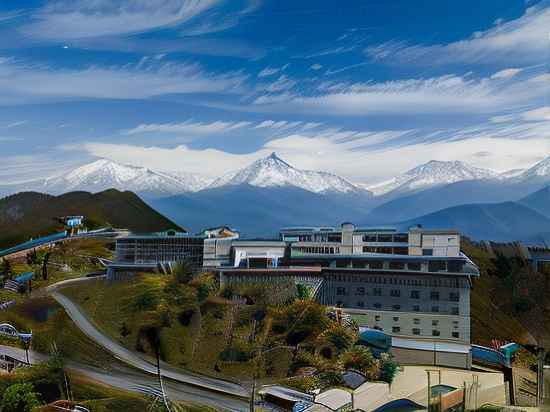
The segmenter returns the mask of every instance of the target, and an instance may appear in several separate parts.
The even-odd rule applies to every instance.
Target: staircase
[[[9,290],[13,292],[18,293],[20,285],[17,281],[11,280],[6,280],[4,284],[4,289]]]

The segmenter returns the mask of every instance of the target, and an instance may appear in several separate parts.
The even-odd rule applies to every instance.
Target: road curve
[[[141,387],[158,387],[158,380],[153,376],[121,365],[114,366],[109,371],[77,363],[69,360],[66,364],[67,369],[71,371],[100,383],[120,389],[142,394]],[[248,411],[249,406],[247,401],[231,396],[225,395],[185,384],[167,380],[164,384],[168,397],[175,401],[183,401],[201,404],[233,412],[241,412]],[[0,345],[0,353],[22,361],[26,360],[25,350],[8,346]],[[49,356],[30,350],[29,357],[31,364],[36,364],[47,360]]]
[[[48,293],[64,308],[68,315],[84,334],[111,353],[118,359],[138,369],[151,374],[157,374],[156,366],[153,362],[138,354],[127,349],[98,330],[88,319],[76,304],[75,304],[67,297],[57,291],[58,288],[75,282],[66,281],[61,285],[53,285],[49,287]],[[183,383],[241,398],[249,398],[249,392],[241,385],[231,382],[199,375],[184,371],[162,362],[161,365],[163,376],[177,382]]]

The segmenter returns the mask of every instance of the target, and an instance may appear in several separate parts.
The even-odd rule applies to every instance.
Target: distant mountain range
[[[0,188],[0,193],[8,193],[20,190],[33,190],[55,194],[76,190],[100,191],[109,188],[133,191],[162,213],[179,224],[196,231],[208,226],[223,224],[232,226],[251,236],[274,234],[280,226],[297,225],[337,224],[345,220],[374,225],[387,224],[405,225],[416,222],[452,226],[473,237],[495,236],[495,239],[533,238],[545,231],[550,189],[544,189],[550,182],[550,156],[527,170],[516,170],[500,174],[486,169],[477,168],[460,161],[430,161],[384,183],[373,186],[357,184],[331,173],[298,169],[273,153],[242,169],[230,172],[217,179],[190,173],[160,172],[141,167],[122,165],[109,160],[100,159],[75,169],[61,176],[28,183],[23,186],[9,185]],[[521,231],[510,222],[515,218],[533,222]],[[506,227],[505,211],[514,215]]]

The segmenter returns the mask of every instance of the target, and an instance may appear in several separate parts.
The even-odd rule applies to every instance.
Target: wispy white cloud
[[[276,80],[266,86],[264,89],[271,93],[276,92],[281,92],[289,90],[293,88],[297,83],[297,82],[284,74],[280,76]]]
[[[522,121],[527,122],[546,122],[550,121],[550,106],[545,106],[533,109],[505,115],[495,116],[490,119],[493,123],[506,123]]]
[[[221,0],[124,0],[120,1],[100,0],[89,1],[83,0],[51,0],[46,5],[35,12],[32,17],[33,21],[20,29],[29,36],[50,39],[75,39],[137,33],[177,25],[190,20],[219,4]]]
[[[262,78],[263,77],[268,77],[274,75],[283,71],[287,69],[290,65],[291,64],[285,64],[284,66],[278,67],[266,67],[263,69],[258,73],[258,77]]]
[[[204,135],[219,134],[243,128],[252,124],[252,122],[245,121],[235,122],[230,122],[216,121],[208,123],[206,122],[200,122],[186,121],[181,123],[147,124],[141,124],[131,129],[123,131],[123,134],[128,135],[133,135],[147,133],[172,133],[203,136]]]
[[[310,69],[311,69],[316,71],[321,69],[324,67],[321,64],[317,63],[310,65]]]
[[[416,63],[430,65],[462,63],[501,63],[508,64],[512,61],[516,64],[533,64],[546,62],[548,54],[548,29],[550,25],[550,1],[544,0],[526,9],[522,17],[506,22],[501,22],[487,30],[474,33],[469,39],[454,42],[447,44],[423,45],[412,45],[402,41],[391,41],[380,45],[367,47],[364,52],[372,59],[392,64]]]
[[[143,67],[132,65],[100,67],[96,66],[80,69],[55,69],[42,65],[24,63],[11,58],[0,58],[0,104],[29,103],[37,100],[90,99],[143,99],[162,95],[196,93],[240,93],[247,76],[240,73],[212,73],[205,71],[199,64],[155,61]]]
[[[28,123],[28,120],[20,120],[22,121],[17,121],[9,123],[8,124],[3,127],[7,129],[18,127],[24,125]]]
[[[547,96],[547,75],[532,71],[519,78],[496,79],[486,78],[476,79],[469,76],[448,75],[425,79],[413,79],[397,80],[378,83],[369,81],[360,83],[327,82],[319,84],[317,93],[297,96],[289,93],[285,99],[274,99],[270,95],[261,100],[257,99],[253,102],[265,111],[314,113],[341,115],[396,114],[432,113],[483,113],[492,114],[522,106],[533,104]]]
[[[508,68],[497,72],[491,76],[491,79],[507,79],[513,77],[518,74],[522,72],[523,69],[515,68]]]

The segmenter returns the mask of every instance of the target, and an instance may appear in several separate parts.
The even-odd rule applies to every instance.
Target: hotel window
[[[440,272],[445,271],[447,270],[446,263],[445,261],[430,261],[428,267],[428,271],[431,272]]]
[[[432,320],[432,326],[438,326],[439,322],[438,320]]]
[[[394,242],[399,243],[408,243],[408,234],[395,234],[394,237]]]
[[[402,262],[399,262],[391,261],[389,265],[389,268],[393,270],[404,270],[405,266],[406,265]]]
[[[401,307],[400,305],[393,305],[392,308],[394,311],[399,311]]]
[[[381,303],[374,303],[373,306],[375,309],[381,309],[382,306]]]
[[[400,327],[396,326],[392,327],[392,333],[400,333]]]
[[[375,315],[375,321],[380,321],[381,320],[381,316],[379,315]]]
[[[421,330],[418,328],[413,328],[412,331],[413,335],[419,335],[421,334]]]
[[[455,260],[450,260],[452,261],[448,261],[448,271],[450,272],[457,273],[461,273],[464,263],[463,261]]]
[[[430,294],[430,300],[438,301],[439,299],[439,292],[435,291],[431,291]]]
[[[420,291],[416,290],[412,290],[410,296],[413,299],[420,299]]]
[[[432,312],[437,312],[435,313],[439,312],[439,306],[432,306]]]
[[[459,332],[453,331],[452,333],[452,337],[455,338],[459,338],[460,336]]]
[[[432,330],[432,336],[440,336],[440,331],[438,330]]]
[[[357,289],[356,287],[356,291],[355,295],[362,296],[366,295],[365,294],[365,288],[363,287],[358,287]]]
[[[383,262],[381,261],[370,261],[369,264],[369,268],[372,269],[382,269],[383,267]]]
[[[451,310],[451,314],[454,315],[459,315],[459,308],[457,307],[452,307]]]
[[[409,262],[408,265],[408,270],[413,271],[421,271],[421,263],[419,262]]]
[[[378,237],[378,242],[381,243],[390,243],[393,241],[392,236],[391,234],[379,234]]]
[[[416,325],[420,324],[420,319],[418,318],[414,318],[413,321],[414,324]]]
[[[399,320],[399,317],[393,317],[393,321],[396,322],[400,321]]]
[[[399,289],[392,289],[390,292],[390,296],[395,297],[400,297],[401,295],[401,294]]]
[[[433,249],[423,249],[422,252],[423,256],[432,256],[433,254]]]
[[[358,301],[357,303],[357,307],[362,307],[360,308],[364,307],[364,302],[362,301]]]
[[[376,234],[367,234],[363,235],[363,242],[376,242],[377,240]]]
[[[419,312],[420,310],[420,306],[418,305],[414,305],[413,307],[413,311],[415,312]]]
[[[374,288],[373,291],[373,295],[376,296],[382,296],[382,289],[380,288]]]
[[[450,292],[449,299],[452,302],[459,302],[459,300],[460,296],[458,292]]]
[[[344,296],[346,295],[346,291],[345,287],[337,287],[337,295],[341,296],[344,295]]]

